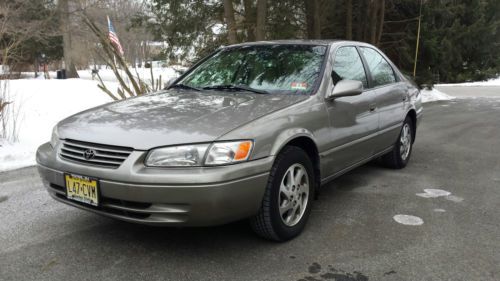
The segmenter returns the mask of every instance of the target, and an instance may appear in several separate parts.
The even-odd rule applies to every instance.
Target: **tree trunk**
[[[255,41],[256,26],[256,19],[255,10],[253,7],[252,0],[243,0],[245,15],[245,27],[247,35],[247,41]]]
[[[69,9],[68,0],[59,0],[58,4],[61,28],[61,30],[63,37],[63,45],[64,61],[66,70],[66,74],[67,78],[79,78],[75,65],[72,50],[71,26],[70,25],[71,23],[69,19]]]
[[[319,8],[319,1],[317,0],[304,0],[305,6],[306,15],[307,35],[308,39],[320,39],[321,35],[320,17]]]
[[[378,27],[377,33],[376,44],[377,45],[381,44],[380,43],[383,31],[385,16],[385,0],[381,0],[380,2],[379,13],[379,19],[377,27]]]
[[[224,3],[224,13],[228,31],[228,40],[229,44],[233,44],[237,43],[236,30],[235,18],[233,5],[232,0],[224,0],[223,5]]]
[[[370,33],[369,31],[370,37],[369,42],[372,44],[376,44],[377,32],[377,26],[378,22],[377,17],[378,13],[379,1],[377,0],[371,0],[369,5],[370,9],[369,8],[370,14],[369,20],[370,24],[370,29],[369,27]]]
[[[346,38],[347,40],[351,40],[353,39],[352,36],[352,10],[353,12],[352,4],[352,0],[347,0],[346,7]]]
[[[255,36],[257,41],[264,40],[265,40],[265,29],[267,13],[267,0],[257,0],[257,10],[256,15],[257,13],[256,20],[256,31]]]
[[[373,1],[375,0],[362,0],[365,1],[365,7],[366,11],[365,16],[363,20],[363,41],[369,43],[371,39],[371,26],[372,20],[371,22],[373,7]]]
[[[354,38],[358,41],[363,41],[364,39],[364,29],[366,17],[364,12],[363,12],[365,8],[364,1],[357,1],[358,4],[355,9],[354,8],[355,14],[356,30],[356,38]]]

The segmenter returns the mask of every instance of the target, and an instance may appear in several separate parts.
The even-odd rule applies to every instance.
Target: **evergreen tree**
[[[190,0],[152,0],[151,15],[136,18],[136,23],[146,25],[156,36],[157,40],[166,40],[169,44],[169,53],[196,54],[200,57],[224,44],[260,39],[297,39],[308,38],[341,39],[347,38],[371,43],[381,48],[405,72],[412,74],[413,70],[420,2],[413,0],[273,0],[216,0],[212,1]],[[420,50],[417,65],[417,81],[431,83],[438,79],[442,82],[457,82],[486,79],[497,75],[500,71],[500,30],[500,0],[424,0],[421,27]],[[259,6],[261,18],[257,20],[257,6]]]

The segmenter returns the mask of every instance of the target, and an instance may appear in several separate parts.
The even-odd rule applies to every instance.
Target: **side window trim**
[[[363,91],[368,90],[372,90],[373,88],[373,84],[372,75],[367,63],[367,62],[363,53],[361,52],[360,47],[361,46],[357,45],[355,47],[360,57],[366,74],[368,85],[368,87]]]

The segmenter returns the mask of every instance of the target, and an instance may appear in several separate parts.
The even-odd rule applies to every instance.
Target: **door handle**
[[[377,104],[373,103],[369,105],[369,111],[372,112],[376,111],[376,105]]]

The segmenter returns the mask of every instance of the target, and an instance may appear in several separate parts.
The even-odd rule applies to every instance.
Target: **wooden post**
[[[417,62],[419,49],[420,34],[421,26],[422,12],[423,0],[421,0],[420,5],[420,9],[418,23],[417,37],[416,44],[416,49],[415,53],[414,66],[413,76],[415,79],[416,75]]]

